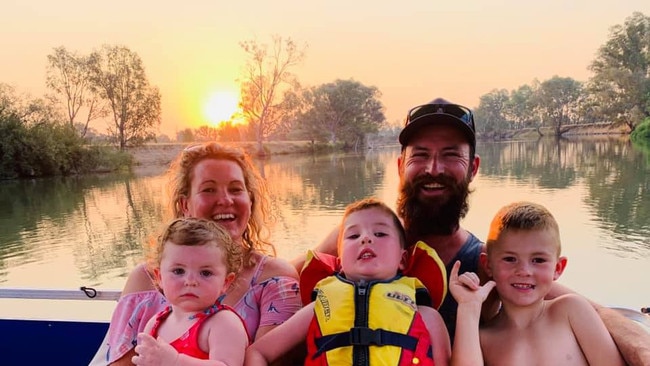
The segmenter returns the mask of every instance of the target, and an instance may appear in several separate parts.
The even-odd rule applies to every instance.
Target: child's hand
[[[482,303],[487,297],[496,284],[491,280],[481,287],[478,275],[473,272],[465,272],[459,276],[458,273],[460,266],[460,261],[456,261],[453,266],[450,274],[449,285],[449,289],[455,299],[459,303],[478,302]]]
[[[147,366],[151,365],[164,366],[174,366],[179,356],[178,352],[170,345],[164,341],[155,339],[151,335],[144,333],[139,333],[137,337],[138,345],[134,348],[137,355],[133,356],[131,361],[136,365],[143,365]]]

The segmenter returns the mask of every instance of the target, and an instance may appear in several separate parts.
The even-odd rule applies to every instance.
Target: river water
[[[548,206],[560,224],[564,255],[568,257],[567,269],[559,281],[603,304],[637,309],[650,305],[648,280],[650,273],[650,155],[632,146],[626,138],[602,138],[478,143],[481,162],[478,176],[472,184],[469,215],[461,223],[480,238],[485,238],[490,220],[500,206],[516,200],[530,200]],[[118,174],[0,182],[0,287],[21,287],[55,289],[75,289],[85,285],[101,289],[121,289],[130,270],[143,259],[142,245],[161,223],[165,209],[165,181],[162,166],[160,171],[149,175]],[[275,220],[271,235],[279,257],[290,259],[315,245],[339,222],[344,207],[352,201],[373,195],[394,206],[398,183],[396,163],[399,147],[386,147],[369,150],[363,154],[344,154],[313,156],[281,156],[255,162],[269,183]],[[115,302],[52,301],[48,300],[0,300],[0,317],[29,317],[108,320]]]

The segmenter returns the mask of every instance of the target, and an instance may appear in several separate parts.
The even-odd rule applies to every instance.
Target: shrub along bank
[[[647,117],[642,123],[637,126],[630,136],[631,141],[636,144],[644,146],[650,149],[650,117]]]
[[[86,145],[83,139],[79,137],[74,129],[65,124],[45,123],[25,124],[16,114],[11,114],[0,117],[0,179],[9,179],[81,174],[102,171],[112,171],[130,168],[133,162],[131,154],[117,151],[114,147]]]

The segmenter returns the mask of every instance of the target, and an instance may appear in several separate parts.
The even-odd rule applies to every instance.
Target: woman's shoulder
[[[149,273],[147,267],[145,263],[141,263],[132,269],[127,278],[127,280],[122,291],[122,296],[132,293],[142,292],[143,291],[156,290],[154,284],[154,280]]]
[[[287,261],[280,258],[262,255],[260,260],[265,260],[264,265],[261,272],[259,277],[258,282],[264,281],[266,279],[273,277],[286,277],[293,278],[297,280],[299,276],[294,266]]]

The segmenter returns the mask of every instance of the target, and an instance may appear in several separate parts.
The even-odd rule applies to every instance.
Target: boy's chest
[[[568,325],[559,325],[539,324],[523,330],[497,330],[489,329],[481,331],[481,344],[485,365],[497,365],[501,366],[516,365],[546,366],[565,365],[588,365],[588,364],[572,331]]]

